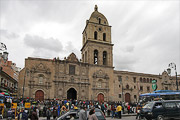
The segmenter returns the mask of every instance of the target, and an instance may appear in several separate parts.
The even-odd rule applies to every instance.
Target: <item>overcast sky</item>
[[[80,50],[82,46],[82,32],[84,29],[86,21],[94,10],[95,3],[98,5],[98,11],[105,15],[109,23],[112,27],[112,43],[114,44],[113,53],[113,58],[115,70],[124,70],[132,72],[155,74],[160,74],[167,68],[169,63],[174,62],[177,66],[177,72],[180,73],[180,0],[125,0],[105,1],[101,0],[97,1],[89,0],[90,1],[80,0],[82,1],[74,0],[69,1],[67,0],[62,1],[58,0],[0,0],[0,41],[6,44],[9,53],[9,57],[8,59],[16,63],[18,67],[23,68],[24,66],[25,58],[30,57],[51,58],[58,57],[61,59],[68,56],[70,53],[74,52],[80,60],[81,54]]]

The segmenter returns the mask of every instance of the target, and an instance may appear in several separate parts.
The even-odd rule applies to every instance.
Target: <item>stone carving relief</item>
[[[98,78],[109,79],[109,76],[106,74],[108,73],[106,73],[100,69],[101,70],[96,71],[93,75],[93,78]]]
[[[62,73],[64,72],[64,64],[60,64],[59,67],[59,72]]]
[[[82,69],[82,75],[86,75],[86,68],[84,66]]]
[[[59,89],[58,94],[60,97],[63,93],[62,89]]]
[[[34,73],[40,72],[38,73],[43,72],[47,74],[50,74],[50,69],[45,66],[45,65],[41,63],[31,68],[31,72]]]

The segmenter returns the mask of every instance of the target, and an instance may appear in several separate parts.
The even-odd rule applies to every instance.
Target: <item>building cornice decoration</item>
[[[36,66],[31,68],[30,72],[33,73],[38,73],[36,72],[41,73],[51,74],[50,69],[46,67],[43,63],[41,63],[37,65]]]

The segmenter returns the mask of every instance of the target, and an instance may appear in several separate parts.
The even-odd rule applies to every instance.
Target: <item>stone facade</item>
[[[168,75],[166,71],[163,72],[162,75],[156,75],[139,73],[124,71],[118,71],[114,70],[113,63],[113,46],[111,38],[111,27],[108,22],[105,16],[99,12],[97,6],[95,6],[95,11],[91,14],[90,19],[86,21],[86,25],[83,31],[82,50],[81,48],[82,60],[77,59],[76,55],[72,53],[66,58],[62,60],[56,59],[29,58],[25,59],[25,66],[20,73],[19,80],[19,87],[20,95],[26,97],[34,98],[37,100],[52,99],[56,98],[61,99],[73,99],[88,100],[111,101],[123,101],[134,102],[138,100],[138,96],[143,93],[152,92],[152,80],[157,80],[158,90],[163,90],[167,89],[171,90],[175,90],[175,78]],[[180,79],[178,76],[178,80]]]

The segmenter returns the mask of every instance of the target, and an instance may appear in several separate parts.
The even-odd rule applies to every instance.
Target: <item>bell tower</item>
[[[105,16],[99,12],[98,13],[98,8],[96,4],[94,10],[94,11],[91,15],[89,19],[89,20],[86,21],[86,25],[83,31],[83,39],[82,43],[83,45],[81,51],[82,57],[82,61],[86,63],[97,65],[101,65],[106,66],[113,67],[113,56],[112,52],[113,48],[113,44],[111,42],[111,26],[109,26],[108,22]]]

